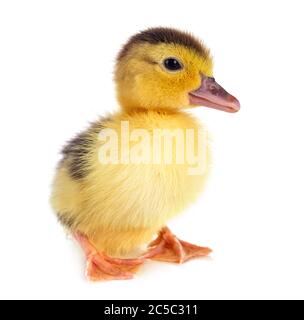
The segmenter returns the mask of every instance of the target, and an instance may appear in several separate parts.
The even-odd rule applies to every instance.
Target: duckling
[[[182,263],[196,257],[208,256],[212,249],[191,244],[177,238],[166,225],[168,221],[189,206],[199,195],[202,190],[209,172],[210,154],[208,140],[199,140],[199,133],[205,128],[187,110],[201,105],[229,112],[237,112],[240,107],[238,100],[223,89],[213,78],[213,62],[209,49],[191,34],[175,29],[158,27],[148,29],[132,36],[122,48],[117,57],[115,71],[115,78],[117,97],[120,107],[120,111],[91,124],[89,128],[67,143],[62,152],[63,157],[58,166],[53,184],[51,203],[61,223],[78,241],[86,254],[87,265],[86,272],[87,278],[91,280],[122,279],[131,279],[140,266],[148,259],[178,263]],[[163,156],[166,152],[170,155],[185,154],[184,146],[188,140],[174,140],[175,150],[167,146],[156,149],[151,142],[153,133],[165,130],[172,132],[192,130],[192,144],[196,152],[205,149],[204,170],[195,174],[189,172],[190,161],[166,161]],[[150,161],[152,152],[157,153],[158,161]],[[130,136],[125,134],[127,128]]]

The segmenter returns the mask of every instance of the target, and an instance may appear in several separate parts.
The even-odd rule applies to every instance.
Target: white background
[[[303,138],[304,100],[303,93],[304,56],[303,39],[303,1],[156,1],[26,1],[11,1],[0,1],[0,132],[1,136],[0,264],[0,298],[8,298],[159,299],[237,299],[304,298],[304,271]],[[213,137],[214,169],[206,190],[198,202],[170,224],[173,231],[185,240],[212,247],[214,251],[210,259],[193,261],[181,266],[152,262],[145,264],[135,280],[88,284],[84,278],[84,258],[78,246],[67,238],[49,207],[50,187],[61,145],[98,116],[117,109],[112,78],[114,59],[120,47],[131,34],[150,26],[171,26],[191,31],[207,43],[215,58],[215,78],[229,91],[239,98],[242,108],[238,114],[229,114],[205,108],[198,109],[194,112],[208,127]]]

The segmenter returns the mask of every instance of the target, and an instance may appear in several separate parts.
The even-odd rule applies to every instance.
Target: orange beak
[[[229,112],[235,112],[239,111],[240,107],[240,103],[235,97],[230,94],[216,82],[214,78],[202,75],[201,86],[197,89],[189,93],[189,101],[191,105],[200,106],[204,106],[224,111]]]

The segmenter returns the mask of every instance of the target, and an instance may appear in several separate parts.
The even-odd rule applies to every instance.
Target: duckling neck
[[[129,121],[131,126],[135,128],[141,128],[151,130],[156,128],[161,129],[173,129],[171,130],[179,129],[184,130],[188,129],[192,129],[196,130],[201,128],[200,121],[190,113],[180,109],[164,109],[160,108],[156,109],[151,109],[135,108],[127,111],[123,110],[120,114],[119,119],[125,121]]]
[[[180,114],[184,113],[184,112],[178,109],[159,108],[155,109],[149,109],[138,107],[130,109],[124,109],[123,108],[122,113],[130,115],[138,114],[143,113],[141,114],[146,114],[153,113],[163,115],[169,115]]]

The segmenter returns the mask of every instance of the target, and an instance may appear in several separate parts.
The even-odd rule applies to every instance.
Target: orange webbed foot
[[[154,254],[150,254],[150,259],[160,261],[179,263],[183,263],[193,258],[200,257],[204,257],[209,255],[213,251],[206,247],[201,247],[187,242],[179,239],[170,231],[168,227],[164,227],[160,232],[158,237],[149,245],[150,250],[148,253],[152,251],[157,252]]]
[[[97,250],[90,242],[87,237],[77,232],[74,236],[76,240],[80,243],[85,252],[87,259],[86,277],[91,281],[114,280],[125,280],[134,278],[134,273],[138,270],[139,266],[143,263],[145,259],[141,258],[135,259],[123,259],[113,258],[108,256],[103,253],[97,251]]]
[[[80,233],[75,233],[74,236],[83,248],[87,258],[87,264],[86,275],[88,279],[92,281],[113,280],[121,280],[132,279],[139,268],[147,259],[169,262],[179,263],[183,263],[193,258],[207,256],[211,251],[211,249],[194,245],[179,239],[166,227],[160,231],[158,236],[154,241],[150,243],[147,253],[136,259],[126,259],[112,258],[101,252],[98,252],[96,248],[91,244],[87,237]]]

